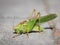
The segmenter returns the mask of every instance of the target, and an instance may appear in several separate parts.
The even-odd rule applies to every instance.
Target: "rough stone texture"
[[[0,38],[0,45],[55,45],[54,39],[53,38],[52,31],[50,30],[45,30],[44,32],[40,33],[30,33],[29,35],[29,39],[26,34],[23,34],[14,38],[11,38],[15,35],[13,33],[7,32],[7,31],[2,34],[1,32],[0,35],[1,33]]]
[[[34,9],[35,8],[37,11],[41,12],[41,16],[42,16],[46,14],[45,8],[44,8],[43,1],[42,0],[0,0],[0,24],[2,24],[2,25],[0,25],[0,45],[55,45],[56,42],[55,42],[53,34],[52,34],[53,32],[51,30],[48,29],[48,30],[45,30],[43,33],[31,33],[29,34],[29,39],[26,34],[23,34],[15,38],[12,38],[12,36],[14,36],[14,34],[13,34],[13,30],[12,30],[13,24],[14,24],[14,26],[17,25],[20,22],[27,19],[27,18],[30,17],[32,9]],[[50,7],[50,13],[57,13],[58,17],[54,21],[56,23],[56,27],[60,29],[60,22],[59,19],[60,19],[60,10],[59,10],[60,9],[60,0],[48,0],[48,2]],[[59,31],[58,31],[55,34],[58,35],[58,36],[55,37],[56,39],[58,39],[58,43],[59,43],[59,45],[60,45],[60,35],[58,35],[58,34],[60,34],[60,33],[58,33]],[[44,27],[47,27],[48,26],[48,24],[43,24],[42,26]],[[11,27],[10,29],[9,27]],[[14,19],[15,16],[15,19]],[[6,26],[6,25],[8,25]],[[5,26],[4,25],[5,25]],[[8,26],[8,27],[7,26]],[[58,33],[58,34],[57,33]]]

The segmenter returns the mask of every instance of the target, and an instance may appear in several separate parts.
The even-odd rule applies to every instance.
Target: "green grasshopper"
[[[33,31],[34,30],[39,32],[43,32],[44,28],[43,29],[40,25],[51,20],[56,18],[58,16],[55,14],[51,14],[44,16],[41,17],[41,16],[40,12],[36,12],[35,8],[33,12],[34,16],[33,18],[32,15],[29,19],[21,22],[13,28],[16,34],[17,35],[13,36],[13,38],[21,34],[25,34],[25,32],[28,36],[28,33]]]

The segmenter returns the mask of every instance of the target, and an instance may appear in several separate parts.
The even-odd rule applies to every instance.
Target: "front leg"
[[[14,38],[20,35],[20,31],[19,31],[11,38]]]
[[[26,30],[26,34],[29,39],[29,35],[27,34],[29,34],[29,30],[27,28]]]

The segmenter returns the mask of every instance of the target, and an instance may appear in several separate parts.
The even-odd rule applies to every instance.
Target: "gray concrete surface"
[[[0,37],[0,45],[55,45],[55,42],[53,37],[52,32],[51,30],[45,30],[44,32],[40,33],[30,33],[29,35],[29,39],[26,34],[23,34],[17,37],[13,38],[12,37],[14,36],[13,31],[11,34],[11,31],[9,32],[5,30],[4,33],[0,33],[1,34]]]
[[[41,13],[41,16],[45,15],[45,14],[47,14],[44,7],[44,5],[42,0],[0,0],[0,24],[2,24],[2,25],[0,25],[0,45],[55,45],[56,42],[55,42],[53,34],[52,34],[53,32],[51,30],[44,30],[44,32],[43,33],[31,33],[29,34],[29,39],[26,34],[23,34],[15,38],[12,38],[12,36],[14,36],[15,34],[13,34],[13,30],[12,30],[13,25],[16,26],[20,22],[29,18],[28,17],[30,17],[32,11],[34,8]],[[54,21],[56,23],[56,27],[60,29],[59,25],[60,26],[60,20],[59,20],[60,18],[59,14],[60,14],[59,8],[60,8],[60,2],[59,2],[60,0],[48,0],[49,6],[50,6],[50,13],[57,13],[58,17]],[[41,26],[46,27],[49,26],[47,23],[44,24]],[[58,43],[60,44],[60,38],[59,38]],[[4,25],[7,25],[7,26],[4,26]],[[11,27],[10,29],[9,27]],[[16,17],[14,18],[14,17]],[[8,27],[7,27],[8,26]]]

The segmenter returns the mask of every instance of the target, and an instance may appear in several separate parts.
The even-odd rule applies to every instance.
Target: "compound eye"
[[[16,34],[17,34],[16,30],[15,28],[13,33]]]

